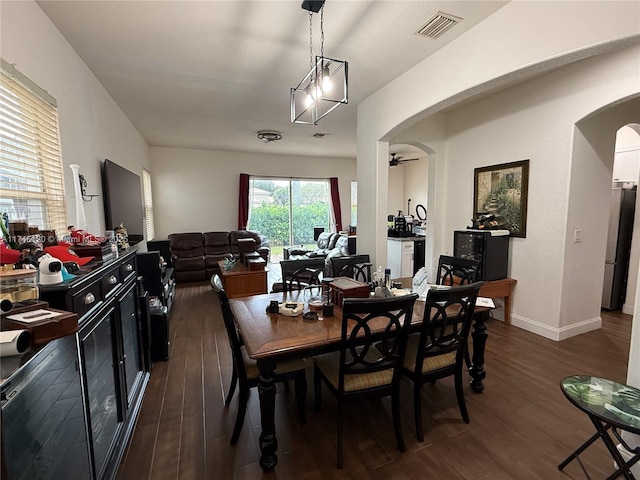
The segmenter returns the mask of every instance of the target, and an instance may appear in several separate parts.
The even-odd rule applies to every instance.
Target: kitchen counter
[[[387,239],[391,241],[415,241],[424,240],[426,237],[422,235],[412,235],[414,236],[400,237],[389,237],[388,235]]]

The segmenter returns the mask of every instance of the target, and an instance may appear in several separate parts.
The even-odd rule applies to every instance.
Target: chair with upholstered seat
[[[230,443],[234,445],[238,440],[242,427],[246,411],[249,389],[258,385],[259,372],[255,361],[249,357],[237,331],[236,324],[221,280],[218,275],[213,275],[211,279],[211,285],[214,291],[218,296],[225,326],[230,345],[233,362],[233,370],[230,388],[225,400],[225,406],[228,407],[235,391],[236,384],[239,384],[239,402],[237,415]],[[275,378],[277,382],[286,381],[291,379],[295,380],[295,392],[299,417],[302,423],[306,422],[304,407],[307,388],[306,375],[306,363],[305,359],[280,363],[275,371]]]
[[[332,268],[332,272],[331,276],[336,277],[345,276],[366,283],[371,282],[371,271],[372,265],[368,254],[361,254],[339,257],[335,257],[331,258]]]
[[[436,281],[436,284],[443,285],[460,285],[474,283],[477,279],[477,274],[480,263],[478,260],[442,255],[439,258]]]
[[[468,338],[478,291],[484,282],[477,282],[444,290],[429,290],[427,294],[423,319],[419,332],[409,335],[401,373],[414,382],[413,397],[416,432],[418,440],[422,442],[424,438],[422,425],[421,404],[422,383],[430,382],[453,375],[458,406],[463,420],[468,423],[469,419],[464,396],[462,377]]]
[[[315,409],[319,412],[321,405],[321,388],[323,381],[337,400],[337,464],[340,469],[343,463],[343,403],[358,398],[391,396],[393,421],[398,449],[403,452],[405,447],[401,426],[399,406],[400,382],[400,369],[412,316],[414,303],[418,295],[413,294],[404,296],[372,299],[348,298],[344,299],[340,350],[314,357],[314,375]]]

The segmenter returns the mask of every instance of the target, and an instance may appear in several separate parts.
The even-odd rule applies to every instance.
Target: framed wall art
[[[515,237],[526,237],[527,204],[529,168],[529,159],[485,167],[474,168],[474,225],[481,218],[484,228],[509,230],[511,235]]]

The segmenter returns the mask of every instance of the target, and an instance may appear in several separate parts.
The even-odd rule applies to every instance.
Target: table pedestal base
[[[277,453],[278,444],[275,432],[275,410],[276,388],[274,375],[275,363],[261,360],[258,364],[260,372],[258,390],[261,415],[262,431],[259,440],[261,455],[259,463],[264,471],[273,470],[277,463]]]
[[[469,373],[472,378],[470,384],[472,389],[477,392],[481,392],[484,388],[482,381],[486,376],[484,369],[484,356],[487,338],[488,337],[486,321],[489,316],[489,311],[474,314],[473,330],[471,334],[473,343],[473,347],[472,364],[469,369]]]

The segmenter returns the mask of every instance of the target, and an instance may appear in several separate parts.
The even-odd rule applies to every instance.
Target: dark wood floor
[[[133,438],[118,475],[119,480],[210,479],[438,479],[582,479],[586,478],[575,460],[561,473],[556,465],[593,433],[588,418],[570,405],[559,390],[559,380],[570,374],[590,374],[625,381],[631,328],[631,316],[603,313],[603,328],[557,343],[491,319],[486,358],[485,392],[478,394],[467,388],[466,396],[471,422],[464,425],[458,413],[452,382],[445,380],[423,388],[424,444],[416,441],[413,425],[410,383],[403,384],[403,421],[407,452],[397,452],[390,417],[390,402],[371,403],[367,401],[348,407],[345,431],[345,464],[342,470],[335,468],[335,404],[331,395],[323,395],[323,413],[312,412],[312,371],[308,372],[310,390],[307,403],[307,425],[298,423],[294,395],[278,387],[276,415],[280,459],[275,471],[263,474],[258,464],[260,421],[257,390],[252,392],[241,437],[235,448],[228,445],[237,408],[237,395],[227,411],[222,400],[229,383],[231,364],[228,344],[216,298],[207,283],[179,285],[175,305],[170,314],[171,360],[155,364]],[[580,456],[592,478],[603,478],[613,470],[612,461],[599,441]]]

